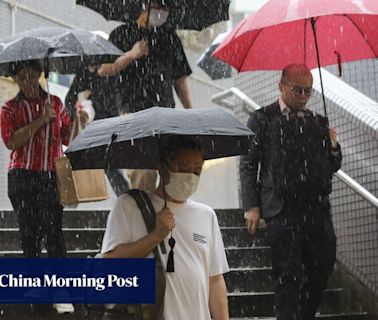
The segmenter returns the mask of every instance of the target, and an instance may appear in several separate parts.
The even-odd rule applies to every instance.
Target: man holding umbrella
[[[174,87],[179,98],[185,108],[192,108],[192,100],[189,87],[188,77],[192,72],[187,60],[181,42],[173,28],[164,26],[170,12],[165,0],[159,0],[147,1],[141,0],[142,10],[136,21],[127,22],[113,31],[110,35],[109,40],[126,53],[117,59],[113,64],[103,64],[98,73],[102,76],[120,75],[120,83],[116,97],[116,103],[119,114],[131,113],[157,106],[173,108],[175,104],[172,87]],[[148,191],[155,189],[157,175],[155,171],[137,170],[127,170],[131,183],[131,188],[136,188]]]
[[[17,216],[23,253],[26,258],[35,258],[41,256],[41,241],[43,240],[46,248],[48,257],[60,258],[66,256],[66,251],[62,229],[62,223],[63,207],[60,203],[57,188],[54,159],[63,156],[62,144],[68,144],[71,131],[71,121],[62,103],[58,97],[49,95],[39,86],[39,79],[42,72],[42,66],[36,60],[13,63],[11,73],[20,90],[17,96],[5,103],[1,110],[1,135],[6,147],[11,150],[8,177],[8,195]],[[58,313],[74,312],[72,304],[55,304],[54,306]],[[88,120],[87,112],[81,111],[80,115],[81,125],[85,126]]]
[[[174,103],[172,86],[173,86],[184,107],[191,108],[192,102],[189,90],[188,77],[192,72],[187,60],[180,40],[172,27],[164,27],[170,11],[164,0],[157,0],[149,1],[141,0],[142,6],[142,11],[136,21],[127,22],[113,31],[109,36],[109,40],[126,53],[111,64],[102,65],[98,73],[103,76],[119,74],[122,78],[117,106],[120,114],[139,111],[153,106],[174,107]]]
[[[152,252],[162,240],[167,244],[169,235],[172,229],[177,242],[175,254],[175,272],[166,273],[166,286],[164,304],[164,320],[178,320],[209,319],[224,320],[228,319],[227,293],[223,274],[229,270],[225,254],[223,242],[215,212],[206,205],[192,201],[188,198],[196,191],[204,161],[201,149],[195,141],[181,136],[172,136],[161,148],[161,161],[159,166],[160,184],[156,191],[147,193],[156,212],[156,225],[152,233],[147,233],[146,227],[138,206],[129,194],[122,195],[117,201],[109,216],[102,246],[102,255],[106,258],[132,258],[153,257]],[[168,254],[162,254],[159,247],[159,253],[162,260],[167,263]]]
[[[332,222],[329,198],[332,186],[332,174],[341,167],[341,151],[338,143],[335,129],[329,129],[324,117],[314,114],[305,107],[312,93],[312,75],[309,69],[301,64],[292,64],[284,68],[279,86],[282,95],[271,105],[260,109],[253,113],[248,122],[248,126],[256,134],[250,148],[249,155],[241,157],[240,174],[246,225],[253,236],[256,232],[261,215],[266,221],[271,240],[273,285],[275,293],[275,308],[278,320],[309,320],[314,319],[322,294],[336,259],[336,240]]]

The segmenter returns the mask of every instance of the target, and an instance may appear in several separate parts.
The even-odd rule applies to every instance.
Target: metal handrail
[[[243,111],[249,114],[261,108],[258,104],[251,99],[238,88],[233,87],[214,95],[211,99],[214,103],[232,110],[237,106],[236,104],[227,100],[228,98],[233,97],[237,98],[242,104]],[[376,208],[378,208],[378,198],[343,171],[339,170],[334,174],[337,178],[370,203]]]
[[[352,178],[343,171],[342,170],[338,170],[335,174],[339,179],[340,180],[348,186],[352,188],[354,191],[360,195],[378,209],[378,198],[376,197]]]
[[[247,113],[251,113],[255,111],[261,107],[251,99],[239,89],[235,87],[233,87],[214,95],[211,99],[212,101],[213,102],[219,105],[227,108],[233,110],[236,105],[233,103],[226,100],[227,98],[231,97],[235,97],[239,99],[242,103],[242,107],[243,111]]]

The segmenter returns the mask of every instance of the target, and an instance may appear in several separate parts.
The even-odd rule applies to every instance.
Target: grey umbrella
[[[232,67],[225,62],[216,58],[212,54],[216,49],[224,40],[230,32],[225,32],[221,33],[215,38],[210,47],[207,48],[197,61],[197,65],[213,80],[217,80],[227,78],[232,78]]]
[[[108,168],[141,168],[148,169],[156,168],[160,160],[160,148],[171,135],[183,135],[188,136],[197,141],[203,149],[204,159],[211,159],[238,155],[247,153],[253,133],[232,115],[220,109],[215,108],[207,109],[176,109],[156,107],[124,116],[95,121],[89,124],[82,132],[70,145],[66,151],[66,155],[70,160],[73,169]]]
[[[98,65],[108,62],[114,61],[118,56],[122,55],[122,51],[105,39],[98,35],[85,30],[72,30],[64,28],[47,28],[38,28],[9,37],[0,40],[0,75],[10,75],[14,64],[21,61],[38,60],[45,65],[45,71],[56,71],[60,73],[76,73],[77,69],[82,68],[91,64]]]
[[[249,129],[230,114],[219,109],[176,109],[156,107],[124,116],[95,121],[89,124],[82,132],[70,145],[65,153],[70,160],[73,169],[108,168],[143,168],[156,169],[160,159],[160,150],[167,140],[174,135],[187,136],[199,143],[203,151],[204,159],[210,159],[238,155],[247,153],[253,133]],[[167,265],[167,272],[174,272],[173,248],[176,244],[171,232],[169,242],[170,250]]]

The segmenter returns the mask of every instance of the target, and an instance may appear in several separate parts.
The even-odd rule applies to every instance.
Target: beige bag
[[[63,157],[55,159],[55,165],[57,178],[58,190],[61,204],[68,205],[76,204],[82,202],[99,201],[107,199],[109,197],[105,178],[105,174],[103,169],[99,169],[77,170],[73,171],[68,158],[64,156]],[[78,122],[77,117],[74,121],[72,128],[72,133],[69,141],[72,142],[74,129]]]

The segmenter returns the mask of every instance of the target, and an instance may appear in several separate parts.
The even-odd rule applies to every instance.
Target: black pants
[[[323,292],[326,287],[328,278],[332,272],[336,257],[336,239],[330,212],[329,202],[327,198],[322,204],[293,209],[285,208],[275,217],[268,219],[268,231],[271,236],[273,283],[275,298],[276,315],[278,320],[310,320],[314,319]]]
[[[49,257],[65,257],[66,251],[62,229],[62,222],[63,208],[59,201],[56,185],[56,177],[54,172],[41,172],[18,169],[15,169],[8,172],[8,194],[14,210],[17,215],[20,233],[21,246],[25,257],[31,258],[40,256],[41,252],[41,241],[43,241]]]

